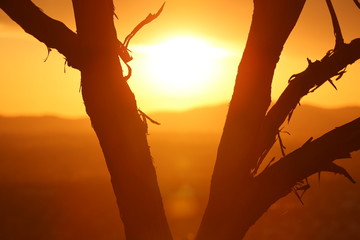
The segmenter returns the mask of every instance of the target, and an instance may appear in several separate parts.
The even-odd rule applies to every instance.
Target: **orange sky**
[[[135,36],[130,45],[133,49],[134,59],[131,63],[133,75],[129,82],[137,97],[139,107],[145,111],[155,111],[169,109],[179,110],[199,106],[229,102],[238,64],[249,27],[252,13],[252,1],[226,0],[219,1],[191,0],[168,0],[161,16],[151,24],[146,26]],[[54,50],[44,64],[47,53],[46,47],[31,36],[27,35],[2,12],[0,12],[0,90],[0,114],[9,115],[32,114],[54,114],[66,116],[80,116],[85,114],[79,89],[79,72],[68,67],[64,74],[64,58]],[[286,86],[288,77],[303,70],[307,64],[306,57],[313,60],[320,59],[334,44],[331,21],[324,1],[308,0],[298,23],[285,46],[284,51],[277,68],[273,88],[274,100]],[[199,75],[192,70],[190,65],[179,65],[179,72],[198,77],[197,90],[173,92],[164,90],[164,83],[159,82],[160,76],[149,72],[150,63],[162,60],[151,58],[156,54],[150,54],[140,50],[155,45],[161,46],[172,39],[179,39],[178,37],[191,37],[202,41],[214,51],[223,51],[229,54],[216,58],[206,67],[211,74]],[[336,107],[348,105],[360,105],[359,91],[360,87],[360,75],[359,62],[348,68],[348,73],[336,84],[339,90],[335,91],[330,84],[326,84],[312,94],[304,98],[302,102],[328,107]],[[114,1],[119,20],[115,20],[120,41],[135,27],[149,12],[156,12],[163,2],[159,0],[127,0],[125,1]],[[360,23],[360,12],[351,0],[333,0],[346,42],[360,36],[360,30],[357,23]],[[70,0],[35,1],[48,15],[62,21],[74,31],[75,27]],[[186,62],[198,58],[200,54],[196,48],[187,47],[181,51]],[[162,63],[175,62],[174,58]]]

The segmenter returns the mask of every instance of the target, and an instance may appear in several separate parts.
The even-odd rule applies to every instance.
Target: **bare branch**
[[[125,38],[124,43],[119,42],[118,40],[118,54],[123,61],[126,65],[128,70],[128,75],[124,77],[125,82],[126,81],[130,78],[132,74],[132,70],[128,62],[132,60],[133,59],[130,53],[131,52],[128,48],[130,41],[141,28],[145,25],[151,22],[157,18],[161,13],[164,7],[165,3],[165,1],[163,4],[156,14],[150,14],[134,28],[132,32]],[[116,14],[115,15],[117,18]]]
[[[161,13],[164,7],[165,3],[165,1],[162,6],[160,8],[157,13],[153,14],[150,13],[146,18],[137,25],[129,35],[125,38],[124,43],[124,45],[127,49],[129,44],[129,43],[132,38],[143,26],[151,22],[157,18]]]
[[[269,192],[274,191],[274,195],[280,195],[284,196],[289,193],[294,186],[300,181],[310,176],[315,173],[322,171],[329,171],[341,174],[348,178],[350,181],[355,182],[354,181],[344,168],[332,163],[334,160],[344,158],[349,158],[351,152],[355,151],[360,149],[360,118],[358,118],[353,121],[335,129],[325,134],[319,138],[313,141],[309,141],[301,147],[275,163],[265,170],[255,178],[259,185],[264,184],[269,188],[269,184],[273,189],[267,191]]]
[[[160,123],[150,117],[142,111],[139,109],[138,110],[139,112],[141,116],[142,116],[146,119],[150,121],[152,123],[158,125],[162,125]]]
[[[280,127],[286,119],[294,110],[303,96],[307,95],[311,90],[320,86],[334,76],[342,76],[347,65],[351,64],[360,58],[360,39],[355,39],[349,44],[344,44],[337,52],[328,52],[320,61],[310,62],[306,70],[298,74],[293,75],[290,79],[289,84],[273,107],[267,113],[263,127],[262,135],[259,139],[258,145],[256,149],[260,158],[256,168],[261,164],[262,160],[261,156],[269,150],[275,142],[275,138]]]
[[[292,189],[292,190],[302,205],[304,205],[304,201],[303,203],[302,199],[305,193],[310,187],[310,185],[307,178],[304,179],[306,180],[303,180],[297,183]],[[301,193],[300,195],[298,191],[301,191]]]
[[[338,174],[340,174],[347,178],[350,182],[355,183],[356,183],[355,181],[347,171],[346,169],[332,162],[333,163],[328,164],[321,170],[331,172]]]
[[[285,145],[284,145],[280,134],[281,132],[281,130],[279,130],[277,134],[278,139],[280,147],[281,152],[283,157],[286,156],[285,149],[286,149]]]
[[[148,133],[148,125],[147,120],[148,120],[152,123],[158,125],[159,125],[161,124],[150,117],[142,111],[139,108],[138,110],[139,114],[144,124],[145,130],[147,135]]]
[[[45,43],[48,48],[54,48],[64,55],[69,65],[75,68],[79,68],[79,64],[77,54],[77,43],[76,34],[68,28],[61,22],[53,19],[48,16],[39,8],[29,0],[0,0],[0,8],[13,20],[22,27],[25,31],[44,43]]]
[[[335,11],[332,4],[331,0],[326,0],[327,5],[330,13],[334,30],[334,34],[336,39],[335,47],[334,50],[336,50],[341,47],[344,43],[344,42],[340,27]]]

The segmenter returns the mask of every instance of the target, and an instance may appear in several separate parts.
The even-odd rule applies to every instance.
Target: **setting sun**
[[[214,77],[218,76],[220,71],[219,66],[219,62],[225,57],[229,56],[231,52],[215,46],[208,42],[199,38],[184,36],[178,36],[163,41],[157,44],[148,46],[137,46],[132,49],[137,52],[144,54],[144,65],[143,74],[147,76],[151,80],[154,87],[170,95],[183,96],[185,95],[199,93],[211,87]]]

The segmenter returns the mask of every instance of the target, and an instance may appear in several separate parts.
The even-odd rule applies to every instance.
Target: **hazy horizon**
[[[31,114],[25,113],[5,114],[1,112],[0,113],[0,117],[54,117],[68,119],[75,119],[73,120],[79,119],[88,118],[88,115],[85,113],[82,115],[75,116],[71,115],[55,113],[35,113]],[[224,102],[222,103],[214,104],[210,105],[196,106],[188,108],[182,109],[162,109],[151,111],[145,112],[148,114],[171,113],[184,113],[194,111],[201,109],[207,109],[212,108],[225,107],[229,105],[229,103]],[[335,110],[351,108],[360,108],[360,103],[359,105],[353,104],[355,105],[348,105],[334,106],[332,107],[306,103],[298,106],[296,109],[303,107],[301,106],[328,110]],[[141,107],[138,108],[141,109]]]

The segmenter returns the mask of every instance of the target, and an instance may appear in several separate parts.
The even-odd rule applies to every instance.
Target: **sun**
[[[200,38],[185,36],[177,36],[158,43],[158,44],[146,46],[134,46],[133,51],[143,55],[142,60],[143,62],[142,75],[151,81],[152,86],[160,91],[164,92],[168,95],[177,96],[181,96],[201,93],[211,86],[211,82],[219,75],[219,61],[230,53],[226,50],[215,46],[209,42]]]

